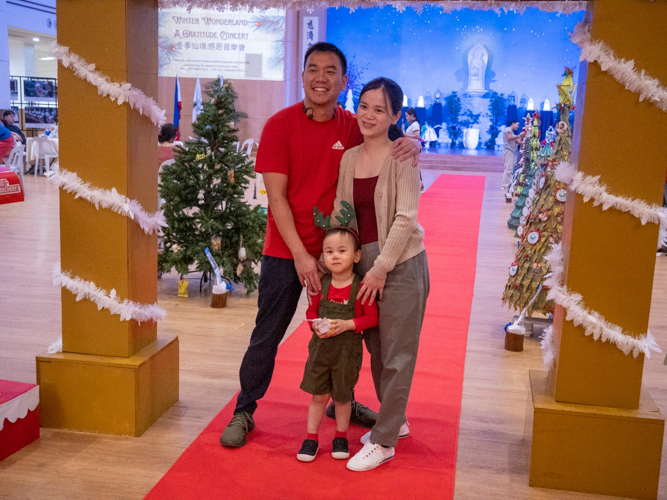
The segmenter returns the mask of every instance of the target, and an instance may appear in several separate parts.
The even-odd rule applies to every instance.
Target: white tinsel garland
[[[555,360],[555,351],[553,343],[553,325],[550,325],[544,329],[541,338],[541,348],[543,352],[543,361],[545,366],[549,371],[553,368]]]
[[[160,8],[181,7],[189,9],[196,8],[234,11],[243,8],[248,8],[262,10],[272,8],[279,8],[310,11],[317,8],[346,7],[354,10],[358,8],[369,8],[390,5],[400,12],[409,7],[420,13],[426,6],[435,6],[448,13],[464,9],[501,11],[510,12],[515,11],[522,13],[529,8],[535,8],[543,11],[567,14],[585,10],[587,2],[578,0],[544,1],[519,0],[515,1],[493,0],[480,0],[468,1],[462,0],[418,1],[355,0],[158,0]]]
[[[110,81],[109,77],[95,70],[95,64],[89,64],[82,58],[76,54],[70,52],[69,48],[53,42],[50,48],[50,53],[66,68],[70,68],[78,77],[87,81],[98,88],[98,93],[104,96],[108,96],[112,101],[118,101],[118,106],[126,102],[129,106],[150,119],[158,128],[166,122],[165,111],[158,106],[154,99],[147,96],[139,89],[126,82],[120,84]]]
[[[563,256],[561,244],[555,244],[550,254],[544,257],[550,265],[552,275],[545,280],[545,286],[550,288],[547,297],[563,307],[566,313],[566,320],[573,322],[575,326],[582,325],[587,336],[592,335],[595,340],[607,341],[614,344],[626,355],[631,352],[635,358],[642,352],[649,359],[651,351],[662,352],[655,339],[650,332],[634,337],[624,332],[620,326],[608,322],[603,316],[596,312],[585,308],[581,295],[570,291],[562,285],[563,263]]]
[[[126,216],[137,222],[145,233],[161,234],[161,228],[167,225],[163,214],[160,210],[153,214],[147,213],[138,201],[132,200],[125,196],[118,193],[115,188],[108,190],[94,187],[80,179],[76,173],[70,172],[65,169],[60,169],[50,179],[64,190],[70,193],[74,193],[76,198],[80,197],[95,205],[97,209],[101,208],[109,209],[121,215]]]
[[[121,302],[116,295],[115,288],[108,292],[99,288],[92,282],[84,280],[78,277],[72,278],[69,273],[62,273],[59,263],[54,265],[53,274],[53,284],[65,288],[76,296],[76,300],[79,301],[85,298],[94,302],[97,306],[99,311],[103,308],[109,310],[111,314],[119,315],[121,321],[128,321],[132,319],[140,323],[148,321],[157,321],[163,319],[166,315],[166,311],[154,304],[142,304],[132,301],[126,299]]]
[[[634,68],[634,60],[627,61],[616,56],[613,50],[601,41],[592,41],[590,27],[582,21],[575,26],[571,40],[581,48],[580,60],[594,61],[598,63],[601,69],[611,75],[628,90],[639,94],[639,101],[649,100],[662,110],[667,112],[667,90],[658,79],[651,77],[643,70],[639,71]]]
[[[50,354],[61,352],[63,347],[62,342],[62,336],[60,336],[58,340],[50,345],[47,350],[46,352]]]
[[[638,200],[622,196],[613,195],[608,192],[605,184],[599,182],[600,176],[589,176],[576,170],[576,166],[563,161],[556,170],[555,175],[558,180],[567,184],[569,189],[581,195],[586,203],[593,198],[593,206],[601,205],[603,210],[613,208],[631,214],[640,220],[643,226],[648,222],[658,224],[660,228],[658,247],[667,246],[667,208],[654,204],[649,204],[643,200]]]

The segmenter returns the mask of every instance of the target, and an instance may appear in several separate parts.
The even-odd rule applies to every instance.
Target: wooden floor
[[[0,463],[0,498],[23,499],[140,499],[147,493],[194,438],[238,390],[238,368],[251,332],[256,308],[256,296],[244,297],[233,294],[226,309],[210,309],[208,296],[198,297],[198,282],[190,284],[190,299],[177,299],[177,276],[167,275],[159,282],[159,302],[169,313],[159,332],[180,335],[180,401],[140,438],[121,437],[42,429],[41,439]],[[527,339],[523,353],[511,353],[503,350],[503,326],[513,315],[500,305],[508,265],[513,259],[517,242],[505,225],[511,206],[504,203],[499,186],[501,173],[488,173],[479,239],[477,272],[466,359],[455,494],[457,499],[567,499],[600,497],[528,487],[527,457],[523,439],[528,393],[528,370],[542,367],[538,339]],[[51,285],[51,268],[59,259],[59,228],[57,192],[44,178],[27,178],[28,201],[0,207],[0,378],[35,383],[35,357],[60,336],[60,291]],[[667,257],[657,258],[650,329],[662,346],[667,346]],[[645,363],[644,381],[662,412],[667,412],[667,368],[662,365],[662,356],[655,356]],[[424,181],[428,186],[442,171],[423,170]],[[667,498],[667,473],[662,465],[661,498]],[[296,317],[302,318],[306,309],[302,303]]]

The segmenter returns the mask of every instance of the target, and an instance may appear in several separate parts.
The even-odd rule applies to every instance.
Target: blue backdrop
[[[327,9],[327,41],[338,45],[355,66],[363,70],[361,81],[366,82],[377,76],[385,76],[398,81],[414,107],[419,96],[434,96],[438,89],[444,96],[453,91],[463,92],[468,84],[467,54],[474,45],[483,44],[489,56],[485,80],[486,88],[504,94],[517,93],[517,106],[522,96],[534,100],[535,108],[541,111],[543,101],[548,98],[552,107],[559,101],[556,85],[562,81],[563,66],[575,67],[573,81],[577,82],[580,50],[569,39],[569,33],[585,14],[560,15],[529,9],[523,14],[465,10],[447,14],[434,7],[426,7],[420,15],[410,8],[401,13],[392,7],[357,9],[354,13],[345,8]]]

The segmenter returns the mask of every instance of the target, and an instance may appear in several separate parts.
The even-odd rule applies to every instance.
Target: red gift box
[[[7,167],[0,166],[0,204],[4,204],[24,201],[24,194],[22,185],[17,174]]]
[[[39,438],[39,415],[38,411],[39,397],[39,389],[37,385],[4,380],[0,380],[0,462],[4,459]]]

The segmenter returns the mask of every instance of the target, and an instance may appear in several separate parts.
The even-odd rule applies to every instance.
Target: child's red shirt
[[[353,320],[355,324],[355,331],[360,332],[378,325],[379,315],[376,301],[369,305],[369,298],[363,306],[360,300],[359,294],[355,303],[355,316]],[[332,285],[329,287],[328,298],[330,302],[346,304],[349,300],[352,284],[342,288],[337,288]],[[324,297],[320,294],[311,297],[311,303],[306,312],[306,317],[311,320],[319,318],[319,310],[320,300]]]

